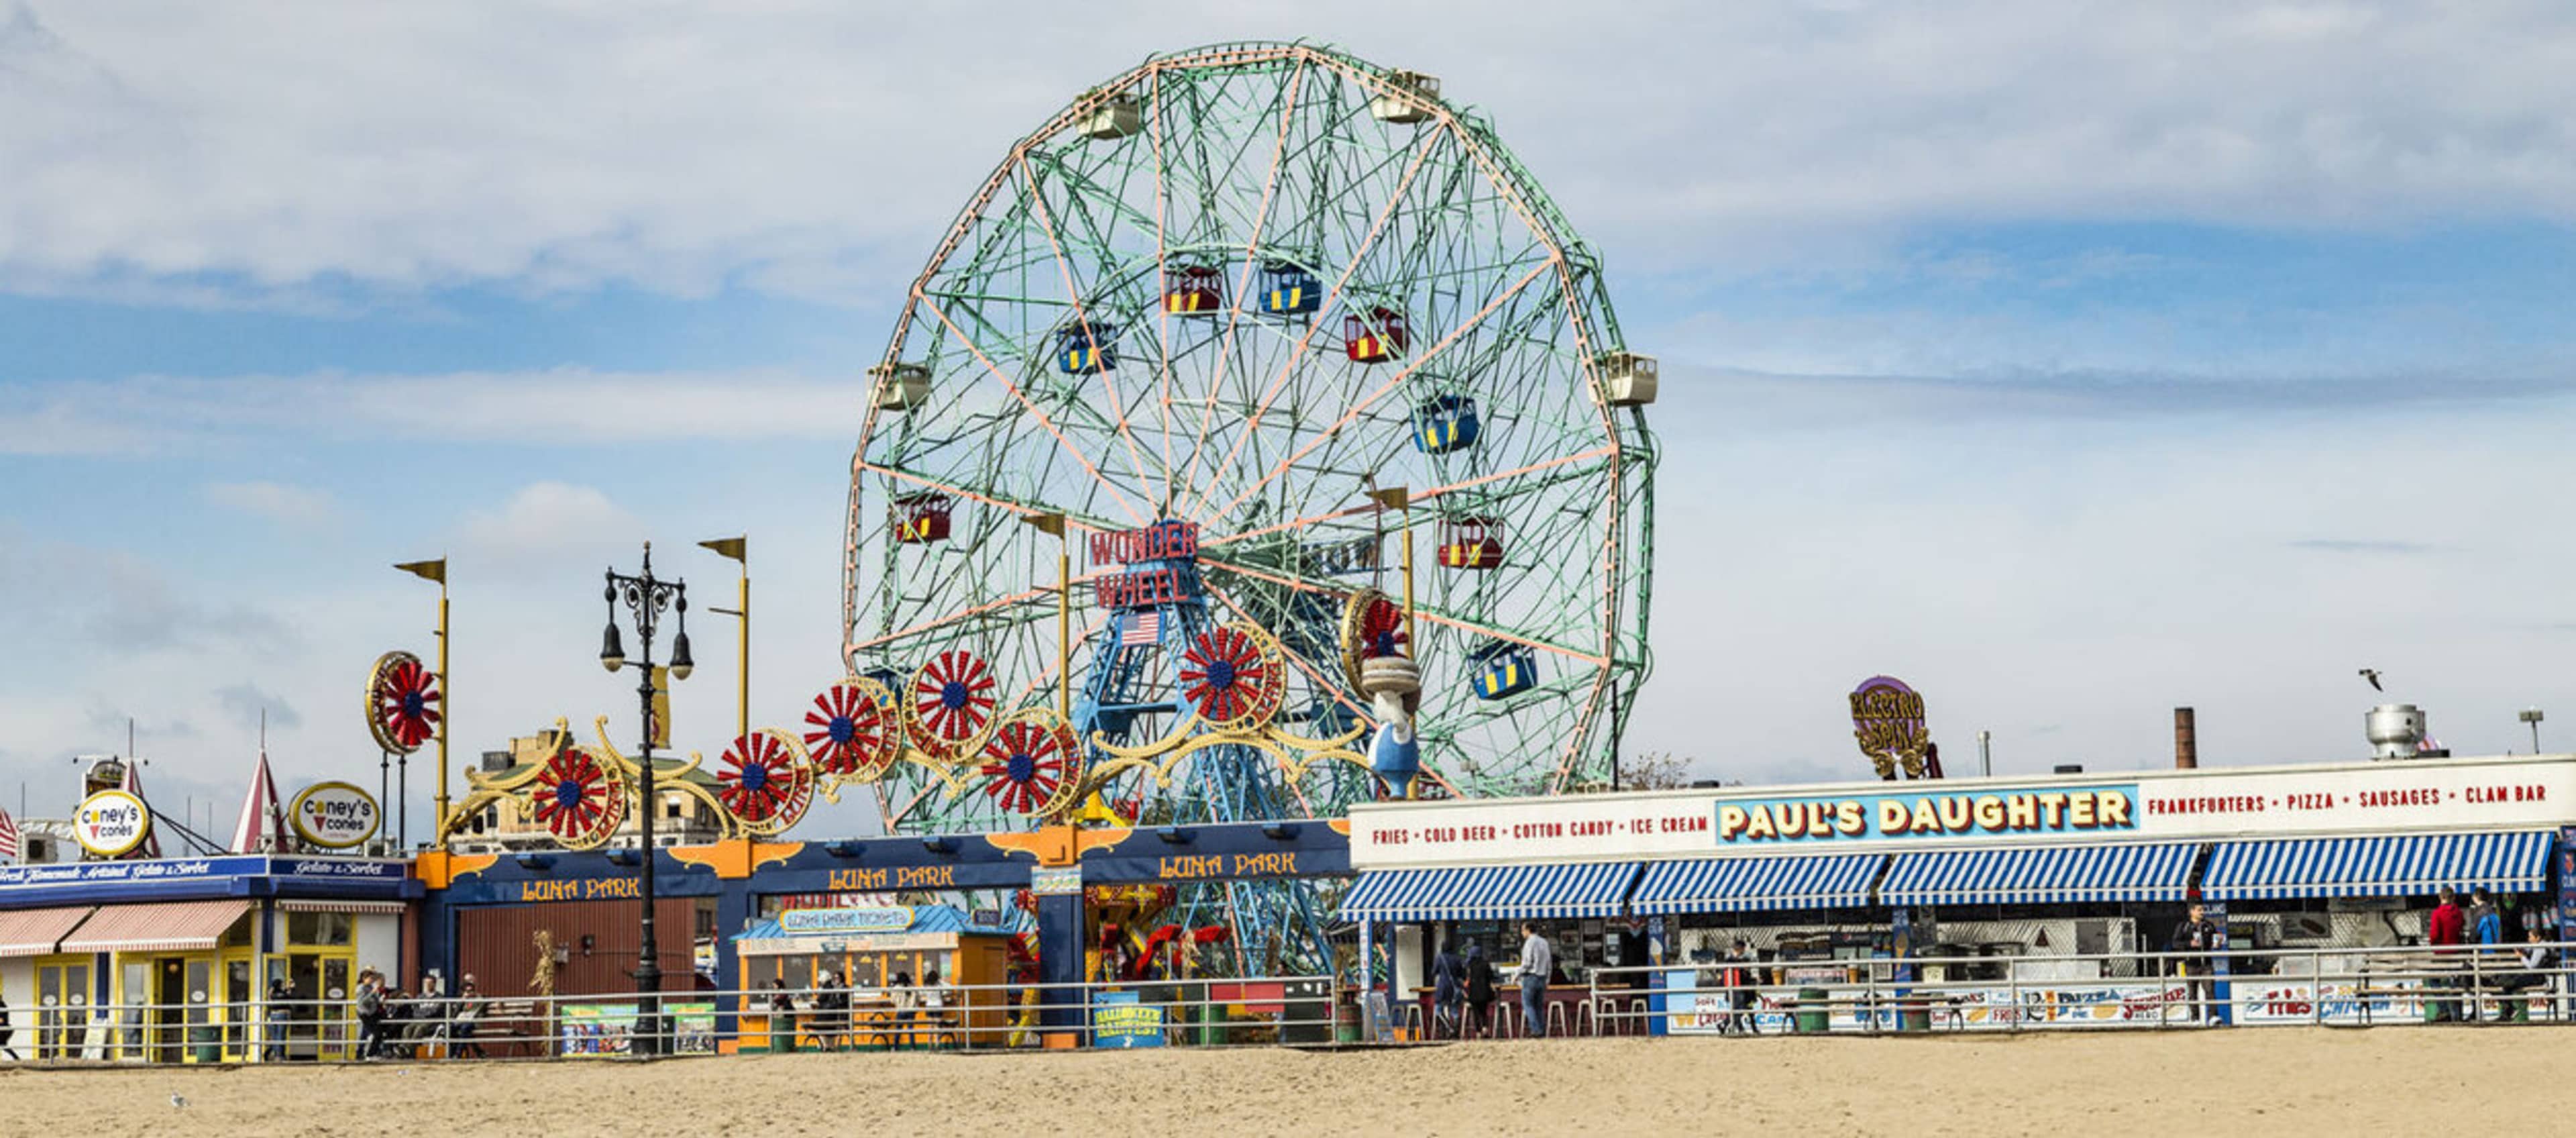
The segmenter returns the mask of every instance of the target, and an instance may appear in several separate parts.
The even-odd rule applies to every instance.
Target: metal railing
[[[1575,1034],[1876,1034],[1896,1032],[2152,1029],[2215,1026],[2356,1026],[2436,1022],[2567,1022],[2576,991],[2564,942],[2527,942],[2517,945],[2375,948],[2277,948],[2222,951],[1813,961],[1723,961],[1594,970],[1573,1016]],[[2533,947],[2544,952],[2541,967],[2530,967],[2522,954]]]
[[[1037,1049],[1053,1042],[1094,1048],[1322,1044],[1357,1031],[1348,997],[1325,976],[1054,985],[959,985],[839,988],[766,988],[738,991],[663,991],[650,1018],[634,992],[510,998],[448,996],[388,999],[383,1016],[361,1016],[356,1001],[277,1000],[231,1003],[66,1005],[17,1010],[15,1035],[0,1051],[0,1065],[188,1064],[711,1055],[725,1053]]]

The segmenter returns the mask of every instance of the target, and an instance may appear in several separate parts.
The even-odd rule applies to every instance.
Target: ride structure
[[[873,380],[852,465],[844,572],[846,680],[807,719],[813,746],[857,739],[868,757],[822,785],[871,780],[889,832],[1020,829],[1088,803],[1134,825],[1336,817],[1349,803],[1390,795],[1552,794],[1604,783],[1635,688],[1647,673],[1654,443],[1641,409],[1655,397],[1655,363],[1624,344],[1595,255],[1480,115],[1441,99],[1437,81],[1302,42],[1230,44],[1153,57],[1084,94],[1018,142],[971,197],[914,282]],[[1222,919],[1245,972],[1326,954],[1317,907],[1300,887],[1187,886],[1172,915],[1184,928]],[[1414,571],[1416,529],[1438,544]]]

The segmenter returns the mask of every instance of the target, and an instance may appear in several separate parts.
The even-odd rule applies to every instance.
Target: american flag
[[[1120,642],[1121,646],[1152,646],[1158,644],[1162,617],[1159,610],[1146,610],[1131,613],[1121,633]]]
[[[5,810],[0,810],[0,856],[15,860],[20,857],[20,834],[17,827]]]

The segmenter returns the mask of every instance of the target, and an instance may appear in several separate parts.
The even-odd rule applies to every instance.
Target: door
[[[68,961],[39,964],[38,969],[37,1057],[48,1061],[78,1058],[86,1034],[91,986],[91,959],[84,956]]]
[[[146,1011],[146,1026],[151,1046],[149,1054],[152,1062],[170,1064],[180,1063],[183,1055],[184,1028],[190,1008],[185,959],[178,957],[161,957],[154,960],[151,1005]]]
[[[224,961],[223,1010],[223,1053],[226,1061],[247,1061],[252,1057],[253,1045],[251,1031],[255,1016],[253,960],[246,954],[229,954]]]

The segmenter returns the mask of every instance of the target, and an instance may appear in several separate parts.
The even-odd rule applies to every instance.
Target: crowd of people
[[[404,992],[393,987],[381,970],[369,968],[361,970],[352,1008],[360,1026],[359,1059],[416,1058],[428,1047],[443,1044],[450,1057],[483,1057],[484,1051],[475,1036],[487,1009],[474,974],[465,974],[454,997],[444,994],[438,973],[424,974],[417,992]],[[270,1015],[274,1023],[292,1023],[292,993],[281,980],[272,985]],[[284,1031],[272,1030],[272,1039],[282,1039]],[[269,1050],[276,1051],[280,1044],[272,1042]]]
[[[949,988],[936,967],[931,967],[917,981],[906,971],[895,972],[881,997],[871,1003],[869,1011],[883,1014],[860,1018],[848,978],[827,969],[817,973],[812,988],[792,991],[783,979],[773,979],[767,987],[766,1002],[772,1051],[792,1050],[800,1033],[827,1051],[839,1051],[845,1047],[907,1043],[925,1033],[935,1041],[959,1027],[950,1011]]]
[[[2481,1002],[2495,1004],[2494,1019],[2512,1018],[2518,997],[2548,984],[2554,961],[2545,928],[2538,924],[2527,925],[2523,944],[2517,949],[2507,947],[2506,920],[2486,887],[2472,888],[2468,907],[2459,906],[2456,890],[2447,886],[2440,888],[2435,908],[2427,921],[2427,940],[2450,975],[2434,978],[2433,985],[2459,994],[2433,1000],[2433,1020],[2482,1020]]]

